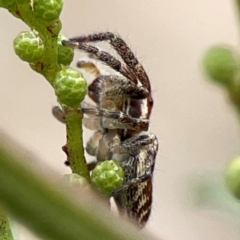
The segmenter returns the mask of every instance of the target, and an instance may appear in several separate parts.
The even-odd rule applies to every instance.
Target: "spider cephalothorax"
[[[89,86],[89,97],[94,101],[96,105],[92,105],[84,102],[81,107],[84,114],[89,117],[84,122],[86,127],[96,131],[88,142],[86,148],[87,152],[91,155],[96,156],[98,162],[108,159],[118,160],[123,168],[125,175],[124,185],[112,192],[114,198],[121,213],[125,213],[141,227],[145,225],[148,220],[151,211],[152,195],[152,178],[158,146],[158,142],[156,136],[147,132],[149,124],[149,119],[153,104],[150,81],[144,69],[135,57],[133,53],[123,40],[118,36],[110,32],[105,32],[83,36],[75,37],[63,42],[63,45],[82,50],[90,55],[90,57],[101,61],[116,71],[114,74],[101,74],[99,70],[91,59],[78,62],[78,67],[88,70],[94,74],[95,78]],[[108,53],[100,50],[96,47],[89,44],[90,42],[108,41],[124,61],[120,61]]]

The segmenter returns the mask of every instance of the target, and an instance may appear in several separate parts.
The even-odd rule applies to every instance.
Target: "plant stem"
[[[68,154],[70,165],[71,168],[73,173],[76,173],[85,178],[88,180],[90,180],[89,172],[87,166],[84,154],[83,142],[82,133],[82,119],[83,115],[82,112],[77,109],[69,108],[65,108],[65,117],[67,132],[67,142]]]
[[[31,8],[30,1],[24,0],[19,0],[14,8],[10,10],[11,13],[25,22],[30,28],[35,30],[44,43],[44,50],[43,57],[41,61],[42,62],[30,63],[31,68],[44,76],[49,82],[53,87],[56,78],[56,74],[61,70],[61,66],[58,63],[58,34],[61,28],[61,23],[59,19],[56,19],[54,22],[50,23],[42,19],[37,17],[34,12]],[[66,112],[66,120],[68,143],[68,153],[70,161],[71,166],[73,173],[77,173],[88,180],[90,180],[89,174],[84,156],[84,153],[82,137],[82,114],[77,112],[77,110],[70,109],[72,110]]]
[[[58,33],[59,32],[61,28],[61,24],[60,20],[56,21],[59,26],[60,26],[58,32],[54,33],[48,29],[50,29],[49,23],[47,23],[43,20],[35,16],[33,11],[31,10],[29,1],[27,1],[22,3],[18,3],[17,9],[9,11],[14,15],[17,15],[32,29],[36,30],[38,33],[43,42],[45,47],[44,50],[43,59],[41,63],[39,63],[38,62],[40,71],[35,70],[41,74],[48,80],[52,86],[55,80],[56,74],[61,68],[59,64],[58,65],[57,54],[57,45]],[[54,22],[53,25],[55,24]]]

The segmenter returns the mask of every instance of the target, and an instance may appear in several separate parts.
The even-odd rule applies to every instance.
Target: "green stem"
[[[61,23],[59,19],[52,23],[48,23],[43,20],[36,17],[30,6],[30,1],[18,0],[15,9],[9,10],[13,15],[18,17],[24,21],[30,28],[36,30],[44,43],[44,52],[42,61],[37,63],[31,63],[30,66],[36,71],[40,73],[53,85],[55,81],[57,72],[61,69],[60,65],[58,63],[58,47],[57,42],[58,38],[58,34],[61,28]],[[70,162],[73,173],[76,173],[89,180],[90,180],[89,174],[84,156],[84,152],[82,138],[82,127],[81,123],[82,115],[78,113],[75,110],[71,111],[66,114],[66,119],[68,142],[68,150]]]
[[[38,18],[35,16],[33,11],[31,10],[29,1],[23,2],[19,3],[18,2],[17,8],[9,11],[14,15],[19,17],[32,29],[36,30],[44,43],[45,48],[44,49],[43,59],[41,63],[38,63],[40,71],[33,69],[40,73],[49,81],[52,86],[55,80],[56,74],[61,68],[59,64],[58,63],[57,56],[58,58],[57,51],[57,46],[58,34],[61,28],[61,24],[60,20],[55,21],[59,24],[59,27],[58,32],[52,32],[50,27],[48,23],[43,20]],[[52,23],[52,25],[56,24],[57,23]]]
[[[31,229],[44,239],[71,240],[77,240],[81,239],[88,240],[95,240],[99,239],[110,240],[137,240],[150,239],[143,234],[119,219],[115,219],[99,202],[99,199],[90,195],[86,200],[87,193],[83,188],[78,196],[70,189],[63,191],[62,184],[54,184],[53,181],[54,176],[49,177],[40,173],[39,167],[33,171],[29,163],[30,161],[36,165],[38,159],[30,158],[22,148],[12,141],[4,134],[0,132],[0,139],[5,139],[0,144],[0,203],[8,213],[12,215],[17,220]]]
[[[11,231],[8,218],[4,211],[1,208],[0,211],[0,239],[5,240],[12,240],[14,239]]]
[[[90,180],[89,172],[87,166],[84,154],[83,142],[82,133],[82,120],[83,114],[77,109],[69,108],[65,108],[65,117],[67,132],[67,142],[68,154],[70,165],[71,168],[73,173],[76,173],[85,178],[88,180]]]

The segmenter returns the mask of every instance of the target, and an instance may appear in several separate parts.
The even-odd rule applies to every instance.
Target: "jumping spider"
[[[81,106],[82,111],[88,118],[84,118],[84,125],[95,132],[87,143],[86,150],[89,154],[96,157],[97,161],[102,161],[108,159],[118,160],[123,168],[125,175],[124,185],[112,192],[115,201],[121,214],[127,214],[130,219],[134,220],[139,227],[144,227],[149,217],[151,211],[152,195],[152,179],[156,157],[158,149],[158,142],[156,136],[147,132],[149,125],[149,120],[153,104],[150,82],[144,69],[125,42],[118,36],[110,32],[105,32],[84,36],[75,37],[63,41],[63,45],[82,50],[90,55],[91,57],[101,61],[116,71],[116,74],[101,74],[97,67],[91,59],[84,61],[79,61],[77,66],[92,72],[95,78],[89,86],[88,96],[94,101],[96,105],[92,105],[84,102]],[[113,56],[88,43],[99,41],[108,41],[120,56],[123,62],[120,61]],[[59,119],[59,109],[55,108],[52,113]]]

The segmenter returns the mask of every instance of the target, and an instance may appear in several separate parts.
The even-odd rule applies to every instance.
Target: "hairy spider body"
[[[152,197],[152,179],[156,157],[158,149],[158,142],[156,136],[148,132],[149,120],[153,104],[151,92],[151,86],[147,74],[130,49],[120,37],[109,32],[94,34],[72,38],[67,41],[63,41],[64,45],[82,50],[89,54],[90,57],[101,61],[115,70],[117,74],[101,74],[99,70],[91,59],[84,61],[79,61],[77,65],[94,74],[95,78],[89,86],[89,97],[95,102],[96,106],[83,102],[81,107],[83,112],[88,118],[83,119],[86,127],[96,131],[89,140],[86,147],[86,151],[91,155],[96,156],[98,162],[109,159],[118,160],[123,168],[125,175],[124,184],[119,188],[113,191],[112,194],[121,214],[127,214],[139,227],[143,227],[147,222],[151,211]],[[108,40],[119,55],[120,55],[124,62],[119,61],[108,53],[100,50],[88,43]]]

